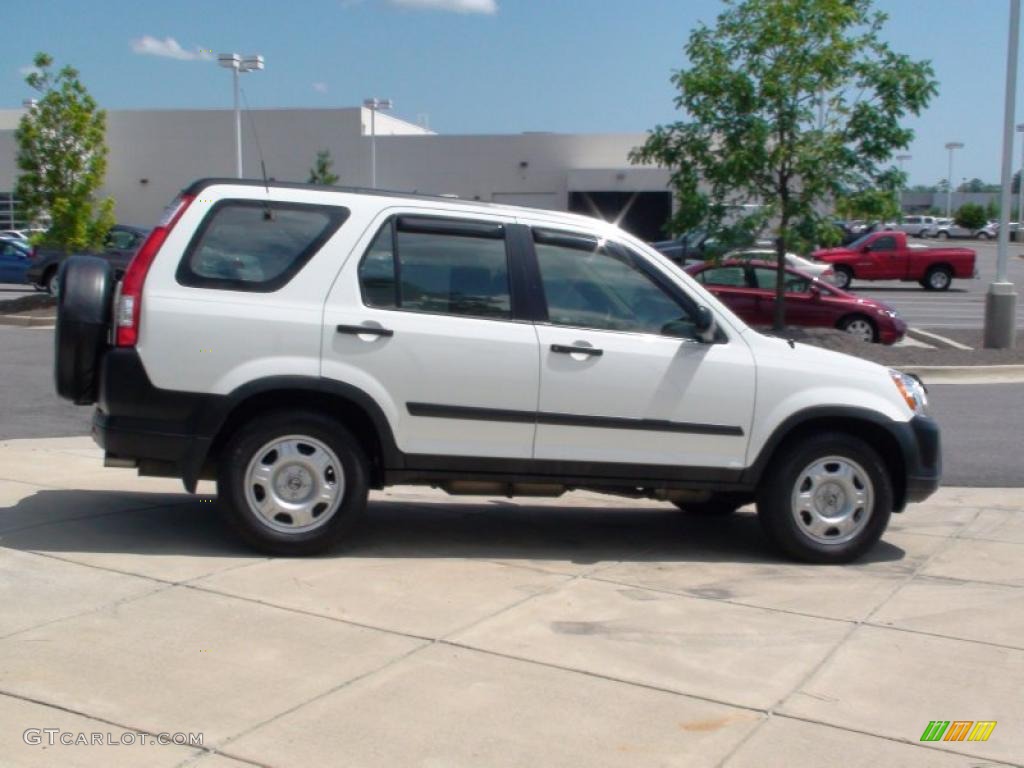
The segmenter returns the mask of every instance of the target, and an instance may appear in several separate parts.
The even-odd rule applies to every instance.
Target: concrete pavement
[[[965,766],[1019,764],[1024,751],[1020,693],[1024,683],[1024,501],[1019,491],[951,488],[895,517],[883,541],[862,564],[843,567],[807,567],[782,560],[768,548],[750,509],[726,520],[688,516],[665,504],[578,493],[556,500],[454,499],[428,489],[398,488],[373,495],[369,516],[345,551],[314,559],[265,558],[243,549],[216,518],[212,497],[183,495],[177,481],[137,478],[132,471],[100,468],[100,453],[85,437],[0,442],[0,763],[22,765],[356,766],[818,766]],[[986,742],[918,742],[930,720],[997,720]],[[132,738],[134,745],[27,745],[22,737],[27,728],[103,734],[104,741]],[[162,733],[203,733],[202,747],[138,743]]]

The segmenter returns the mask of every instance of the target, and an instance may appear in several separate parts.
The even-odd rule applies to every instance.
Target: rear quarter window
[[[214,204],[188,245],[175,275],[180,284],[195,287],[258,292],[274,292],[288,283],[340,227],[348,217],[349,211],[345,207],[253,200],[223,200]]]

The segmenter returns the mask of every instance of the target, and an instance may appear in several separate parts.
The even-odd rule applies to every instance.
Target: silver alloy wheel
[[[846,289],[849,285],[851,281],[849,274],[844,270],[834,270],[833,284],[840,289]]]
[[[803,534],[817,543],[830,545],[846,543],[862,532],[871,518],[874,500],[874,489],[869,475],[858,463],[847,457],[829,456],[814,461],[798,474],[791,498],[791,511],[796,525]]]
[[[872,342],[874,339],[874,330],[869,320],[858,318],[846,323],[845,330],[847,333],[864,342]]]
[[[307,532],[323,526],[334,516],[344,495],[345,487],[343,466],[334,452],[320,440],[305,435],[289,435],[273,439],[256,452],[247,467],[244,478],[246,501],[261,523],[274,531],[291,534]]]
[[[53,274],[47,283],[46,287],[48,294],[56,298],[59,294],[60,286],[60,273],[57,269]]]
[[[948,273],[940,269],[931,272],[928,278],[931,287],[939,290],[943,289],[949,285],[950,279]]]

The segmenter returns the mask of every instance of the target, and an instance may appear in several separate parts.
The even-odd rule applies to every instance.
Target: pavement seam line
[[[928,749],[942,753],[971,758],[978,760],[978,755],[970,753],[957,751],[951,748],[937,746],[933,743],[915,741],[874,733],[851,727],[842,726],[808,717],[778,712],[774,714],[775,717],[802,722],[848,733],[852,733],[908,746]],[[987,766],[991,764],[1015,768],[1020,768],[1022,764],[987,757],[982,759]]]
[[[930,562],[939,553],[948,550],[958,538],[959,528],[949,536],[946,541],[922,559],[922,561],[893,588],[891,592],[863,617],[852,622],[850,628],[829,652],[803,676],[791,690],[768,708],[766,718],[754,728],[731,749],[717,765],[717,768],[723,768],[730,759],[771,720],[777,710],[794,696],[832,660],[860,627],[868,624],[871,620],[901,589],[912,581]],[[965,524],[965,528],[977,520],[981,513],[979,508],[972,519]]]
[[[140,512],[177,506],[183,506],[193,502],[173,502],[166,504],[157,504],[143,507],[112,510],[111,511],[91,513],[69,518],[62,518],[58,520],[50,520],[43,522],[33,523],[20,527],[0,531],[0,542],[8,535],[32,529],[90,519],[104,517],[121,513],[134,512]],[[18,549],[15,547],[7,547],[11,549]]]
[[[80,612],[56,618],[0,636],[1,643],[17,636],[70,620],[81,618],[129,603],[139,599],[150,597],[165,591],[174,585],[165,584],[139,594],[126,597]]]
[[[0,688],[0,696],[4,696],[29,703],[60,711],[127,731],[144,734],[156,738],[162,732],[153,732],[144,728],[129,726],[101,716],[86,713],[76,709],[30,696],[13,692]],[[207,756],[219,753],[215,750],[200,746],[190,745],[192,749],[204,751]],[[243,758],[232,758],[262,768],[272,768],[265,764],[259,763]],[[196,756],[193,755],[186,759],[192,759]]]
[[[177,586],[245,600],[280,609],[302,613],[318,618],[332,620],[370,630],[380,631],[405,637],[425,641],[419,646],[381,666],[349,680],[329,690],[278,714],[239,733],[228,737],[220,743],[226,745],[284,717],[335,692],[369,678],[414,655],[429,648],[439,645],[447,645],[451,647],[460,647],[475,651],[480,650],[466,646],[462,646],[448,640],[451,636],[467,631],[475,626],[516,608],[533,599],[559,591],[567,585],[581,578],[588,573],[618,564],[618,560],[610,563],[600,563],[583,573],[571,575],[552,574],[566,576],[562,580],[475,620],[453,630],[444,635],[435,637],[423,636],[359,623],[354,621],[325,616],[296,609],[265,603],[224,593],[190,584],[181,584]],[[502,563],[493,563],[500,566],[509,567]]]

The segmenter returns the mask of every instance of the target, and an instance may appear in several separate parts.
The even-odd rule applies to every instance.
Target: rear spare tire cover
[[[114,283],[110,264],[102,259],[89,256],[71,256],[61,267],[61,288],[59,296],[55,338],[54,378],[58,395],[80,405],[87,405],[96,402],[99,364],[107,344],[111,318]]]

